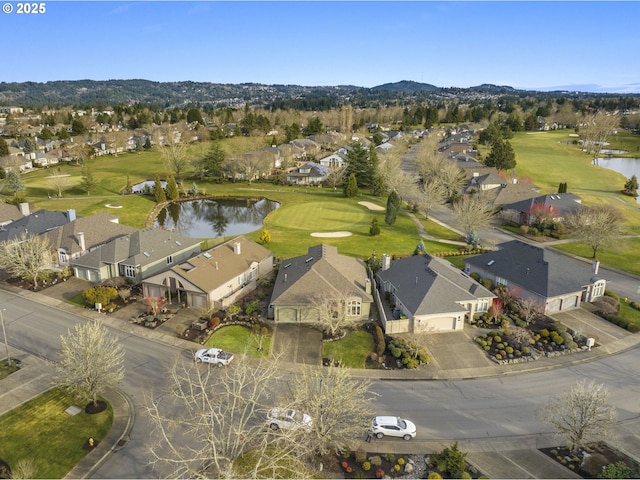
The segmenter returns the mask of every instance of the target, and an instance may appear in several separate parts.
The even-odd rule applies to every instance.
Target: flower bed
[[[603,442],[591,446],[587,449],[576,452],[572,452],[568,447],[559,447],[539,449],[543,453],[569,469],[575,472],[583,478],[637,478],[640,474],[640,464],[623,453]],[[617,469],[610,475],[605,473],[609,465],[616,465]],[[629,473],[623,476],[619,476],[621,472],[625,467],[616,463],[621,462],[629,469]]]

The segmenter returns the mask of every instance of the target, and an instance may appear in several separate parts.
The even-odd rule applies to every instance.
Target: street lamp
[[[10,359],[8,344],[4,320],[3,313],[6,309],[0,309],[0,320],[2,327],[3,336],[5,344],[7,357],[7,364],[11,366],[11,357]]]

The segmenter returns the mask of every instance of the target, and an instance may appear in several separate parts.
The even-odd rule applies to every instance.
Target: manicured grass
[[[4,378],[18,370],[19,370],[19,366],[13,358],[11,364],[9,364],[7,359],[5,356],[4,359],[0,361],[0,380],[4,379]],[[3,351],[4,354],[4,350]]]
[[[336,341],[323,343],[322,353],[323,357],[330,358],[340,361],[343,366],[350,368],[365,368],[365,362],[367,357],[374,347],[372,335],[367,332],[359,330],[348,333],[346,337]]]
[[[254,357],[269,357],[271,350],[272,336],[264,336],[262,339],[262,351],[257,350],[260,344],[260,336],[254,334],[249,328],[238,325],[232,325],[219,328],[214,332],[205,343],[205,347],[216,347],[232,353],[244,354]]]
[[[460,234],[431,220],[427,220],[420,216],[419,217],[428,235],[441,239],[445,240],[460,241],[464,241],[464,238]]]
[[[640,275],[640,238],[626,238],[622,239],[617,239],[613,242],[599,248],[597,256],[603,266],[604,265],[637,275]],[[555,245],[554,248],[586,258],[591,259],[593,255],[591,247],[582,242],[571,243]]]
[[[65,300],[66,302],[76,306],[85,307],[87,306],[84,299],[83,294],[82,292],[79,293]]]
[[[82,448],[89,436],[99,441],[103,439],[111,427],[113,419],[113,412],[110,404],[106,411],[97,414],[89,415],[83,411],[74,416],[65,413],[65,409],[72,405],[77,405],[83,408],[85,404],[79,404],[62,388],[54,388],[18,407],[0,417],[0,456],[11,466],[15,467],[20,460],[31,460],[35,468],[34,478],[48,478],[57,479],[62,478],[89,452]]]
[[[640,327],[640,311],[632,307],[621,299],[620,304],[620,310],[618,316]],[[639,301],[635,303],[640,303]]]

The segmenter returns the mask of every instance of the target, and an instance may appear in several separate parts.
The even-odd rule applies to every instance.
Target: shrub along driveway
[[[630,334],[628,331],[591,313],[583,307],[576,309],[557,313],[552,315],[553,319],[561,322],[578,333],[587,337],[591,337],[595,339],[597,343],[602,344],[610,343],[611,341],[623,338]]]

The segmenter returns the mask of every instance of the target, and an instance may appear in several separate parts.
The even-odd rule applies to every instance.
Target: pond
[[[599,158],[593,161],[597,165],[615,171],[623,175],[627,179],[631,178],[634,174],[640,180],[640,158],[627,158],[613,157],[611,158]],[[636,197],[636,201],[640,204],[640,197]],[[620,185],[621,190],[624,185]]]
[[[191,238],[210,238],[239,235],[257,230],[262,226],[265,217],[271,212],[279,207],[279,203],[262,198],[210,198],[177,202],[169,204],[160,211],[154,222],[154,227],[158,227],[176,231]]]

